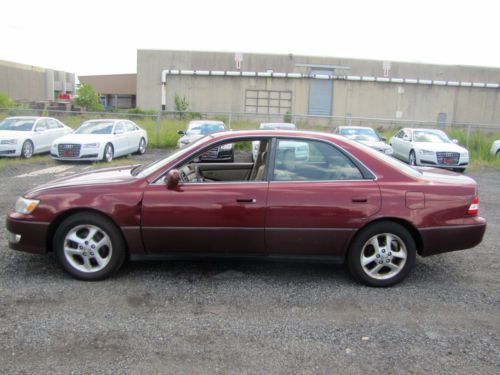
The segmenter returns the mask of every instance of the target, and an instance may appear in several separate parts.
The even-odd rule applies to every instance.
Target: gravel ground
[[[401,285],[387,289],[374,289],[355,284],[343,267],[333,265],[214,261],[206,262],[160,262],[129,263],[111,280],[93,283],[76,281],[66,275],[56,263],[53,256],[36,256],[9,250],[4,240],[0,248],[0,373],[101,374],[139,374],[143,373],[182,374],[215,373],[248,374],[331,373],[436,374],[500,374],[500,259],[497,245],[500,241],[500,206],[498,198],[499,170],[482,170],[471,174],[479,183],[482,215],[490,221],[484,242],[475,249],[418,259],[414,271]],[[5,214],[11,209],[18,195],[30,188],[57,176],[73,173],[93,165],[83,164],[42,174],[33,172],[63,164],[32,162],[1,169],[0,207]],[[143,155],[142,160],[154,159],[160,155],[160,150]],[[2,216],[0,235],[5,236],[4,220]]]

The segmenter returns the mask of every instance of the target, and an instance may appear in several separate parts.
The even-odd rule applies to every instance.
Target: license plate
[[[445,158],[443,161],[444,164],[453,164],[453,159],[449,158]]]
[[[72,152],[70,151],[64,151],[64,156],[72,156]]]

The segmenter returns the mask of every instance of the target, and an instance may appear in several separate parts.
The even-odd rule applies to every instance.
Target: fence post
[[[156,134],[156,142],[158,148],[160,145],[160,126],[161,112],[157,112],[156,119],[156,130],[155,128]]]
[[[469,124],[467,128],[467,135],[466,144],[466,148],[469,149],[469,141],[471,128],[471,124]]]

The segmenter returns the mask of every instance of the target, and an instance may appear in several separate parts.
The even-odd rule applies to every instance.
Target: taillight
[[[476,196],[471,204],[468,209],[467,214],[470,215],[477,215],[479,211],[479,198],[480,197]]]

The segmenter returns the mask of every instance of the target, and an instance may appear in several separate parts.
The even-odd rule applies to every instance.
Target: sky
[[[308,0],[302,1],[248,0],[244,1],[212,0],[162,0],[121,1],[109,0],[64,1],[18,0],[2,3],[0,59],[71,72],[81,75],[136,73],[136,49],[159,49],[270,53],[374,59],[386,61],[420,62],[453,65],[470,65],[500,67],[500,1],[395,0]]]

